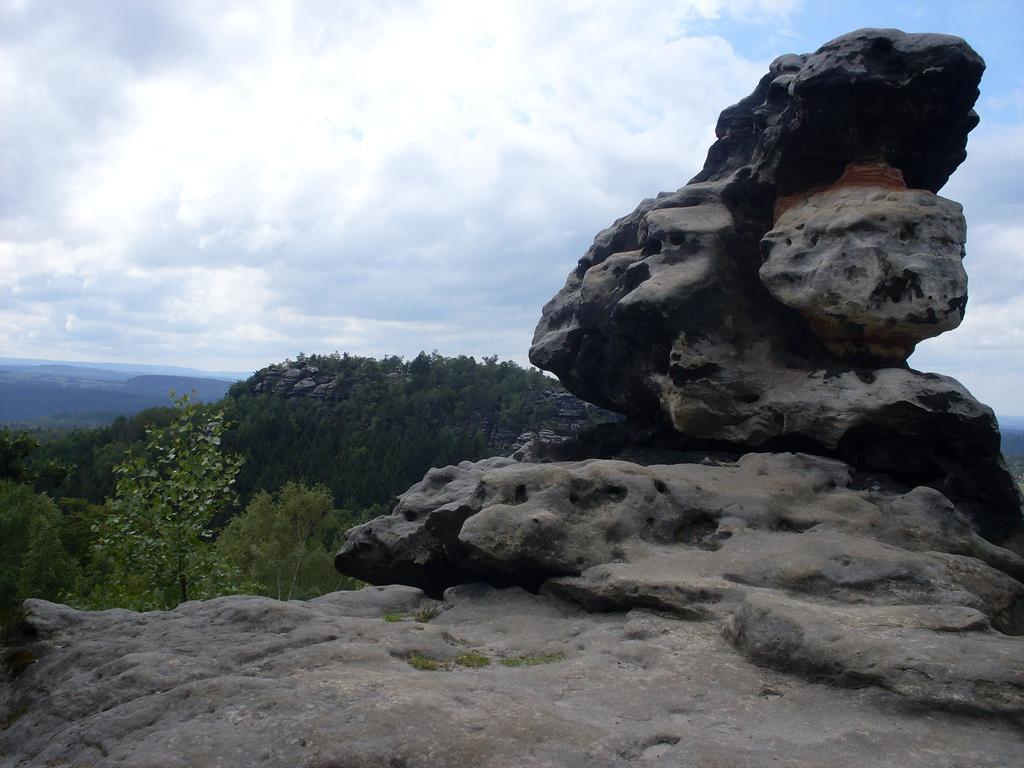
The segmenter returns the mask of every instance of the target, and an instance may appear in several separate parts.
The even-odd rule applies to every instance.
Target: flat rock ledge
[[[1021,645],[993,631],[982,614],[971,608],[819,606],[765,590],[745,596],[732,622],[690,621],[646,608],[594,614],[556,595],[472,584],[448,589],[440,602],[411,587],[391,586],[335,593],[307,602],[240,596],[184,604],[173,611],[141,614],[120,610],[89,613],[38,600],[28,601],[25,635],[8,659],[7,672],[21,671],[1,687],[0,766],[301,766],[313,768],[484,766],[698,766],[702,768],[944,766],[1001,767],[1017,765],[1024,748],[1021,724]],[[940,637],[942,656],[928,655]]]

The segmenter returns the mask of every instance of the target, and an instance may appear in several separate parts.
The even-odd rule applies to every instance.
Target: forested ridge
[[[420,478],[427,468],[507,452],[518,435],[557,422],[561,403],[571,398],[556,381],[511,362],[422,354],[409,361],[396,357],[378,359],[337,354],[305,356],[257,371],[248,380],[235,384],[222,402],[227,424],[223,446],[245,459],[235,487],[242,507],[260,490],[274,491],[290,480],[324,484],[331,489],[336,506],[357,510],[386,502]],[[131,417],[121,417],[105,428],[73,431],[54,438],[39,434],[41,445],[32,460],[36,469],[55,464],[69,469],[60,482],[37,487],[55,498],[68,497],[100,503],[114,492],[113,468],[130,446],[143,442],[146,423],[167,424],[173,411],[166,407],[149,409]],[[270,391],[256,391],[274,372],[290,367],[295,370],[312,367],[335,382],[334,396],[324,399],[288,396]],[[580,421],[597,417],[598,411],[577,401]]]
[[[568,395],[558,382],[509,362],[422,354],[409,361],[396,357],[374,359],[337,354],[301,356],[257,371],[217,403],[203,404],[184,395],[164,407],[117,419],[108,427],[57,433],[0,431],[0,555],[6,566],[0,577],[0,627],[10,624],[23,598],[37,596],[95,609],[116,606],[140,609],[171,607],[186,599],[251,591],[281,598],[307,597],[356,584],[335,572],[331,557],[348,527],[388,511],[393,498],[421,478],[427,468],[508,453],[528,435],[545,431],[555,438],[611,416]],[[1014,475],[1024,472],[1019,434],[1007,429],[1003,448]]]
[[[0,601],[10,611],[28,595],[56,599],[87,607],[162,607],[193,597],[247,590],[286,597],[309,596],[346,584],[331,567],[329,555],[349,526],[387,511],[394,497],[416,482],[428,468],[510,452],[520,434],[548,429],[564,433],[609,415],[571,397],[556,381],[512,363],[423,353],[411,360],[394,357],[375,359],[338,354],[304,356],[265,368],[233,386],[223,401],[205,405],[186,399],[119,419],[107,427],[63,432],[4,433],[0,521],[9,568],[0,587]],[[188,505],[160,507],[167,495],[196,500],[205,481],[201,473],[171,467],[185,448],[168,449],[167,443],[187,435],[196,443],[188,449],[208,463],[231,457],[222,487],[209,487],[208,513],[195,518],[187,533],[176,528]],[[198,563],[182,571],[180,584],[146,584],[140,552],[153,550],[155,558]],[[153,547],[153,537],[178,538],[179,549]],[[281,573],[294,568],[296,573],[286,580]]]

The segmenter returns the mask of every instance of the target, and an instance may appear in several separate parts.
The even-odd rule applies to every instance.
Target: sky
[[[970,303],[962,327],[919,346],[911,366],[956,377],[1001,414],[1024,413],[1024,3],[755,0],[500,2],[125,0],[0,0],[0,356],[178,365],[247,372],[301,353],[495,355],[523,363],[543,304],[558,290],[597,232],[656,192],[677,189],[700,170],[720,111],[749,93],[777,54],[811,51],[844,32],[866,26],[959,34],[988,62],[968,159],[941,193],[964,204],[969,227]]]

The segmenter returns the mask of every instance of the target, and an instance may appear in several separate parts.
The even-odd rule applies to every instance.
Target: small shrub
[[[566,657],[564,653],[560,652],[554,652],[545,654],[533,655],[525,655],[514,657],[501,659],[500,663],[507,667],[522,667],[539,665],[564,661]]]
[[[430,606],[418,610],[413,613],[414,620],[420,623],[427,623],[441,612],[438,606]]]
[[[473,668],[478,668],[487,666],[491,663],[491,659],[485,655],[474,651],[470,651],[455,658],[455,663],[461,666]]]
[[[382,618],[386,622],[399,622],[403,620],[402,614],[394,613],[385,613]]]
[[[418,670],[433,671],[439,670],[442,666],[439,662],[428,657],[418,652],[414,651],[408,656],[406,660],[408,664]]]

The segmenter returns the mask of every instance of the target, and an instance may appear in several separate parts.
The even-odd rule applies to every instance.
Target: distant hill
[[[130,378],[123,383],[126,391],[142,395],[152,395],[162,398],[160,405],[165,403],[169,392],[173,391],[180,394],[194,392],[197,398],[204,402],[212,402],[220,399],[226,395],[231,383],[220,379],[199,378],[180,376],[154,375],[144,375]]]
[[[249,372],[237,372],[209,371],[187,367],[145,364],[96,362],[92,361],[57,361],[45,359],[6,357],[0,357],[0,367],[9,368],[16,367],[21,368],[28,367],[47,368],[58,367],[62,369],[87,369],[91,372],[102,372],[119,375],[126,379],[137,375],[165,375],[228,380],[232,382],[244,379],[251,375]]]
[[[1001,445],[1002,451],[1005,455],[1024,454],[1024,429],[1013,429],[1005,428],[1001,430]]]
[[[118,364],[73,364],[44,361],[39,364],[3,357],[0,361],[0,424],[29,427],[66,427],[99,426],[110,423],[116,416],[131,415],[150,407],[168,404],[169,394],[172,390],[180,394],[196,392],[197,399],[205,402],[219,400],[226,394],[234,379],[210,376],[200,377],[174,373],[152,373],[152,366],[129,367]]]
[[[549,442],[564,439],[586,425],[619,417],[576,399],[555,380],[497,359],[450,358],[423,354],[409,361],[396,357],[377,359],[337,355],[315,355],[267,367],[231,387],[230,395],[221,402],[230,425],[224,436],[224,447],[246,458],[235,486],[243,505],[259,490],[275,491],[290,479],[323,484],[330,489],[339,508],[384,511],[396,495],[421,478],[429,468],[496,455],[507,455],[536,435]],[[170,409],[163,408],[116,420],[103,429],[83,430],[45,441],[38,455],[40,462],[54,461],[73,470],[60,486],[46,489],[56,498],[71,497],[97,502],[114,493],[112,469],[128,447],[143,440],[145,422],[167,422]]]
[[[1024,416],[997,415],[997,420],[1002,431],[1011,430],[1024,431]]]

